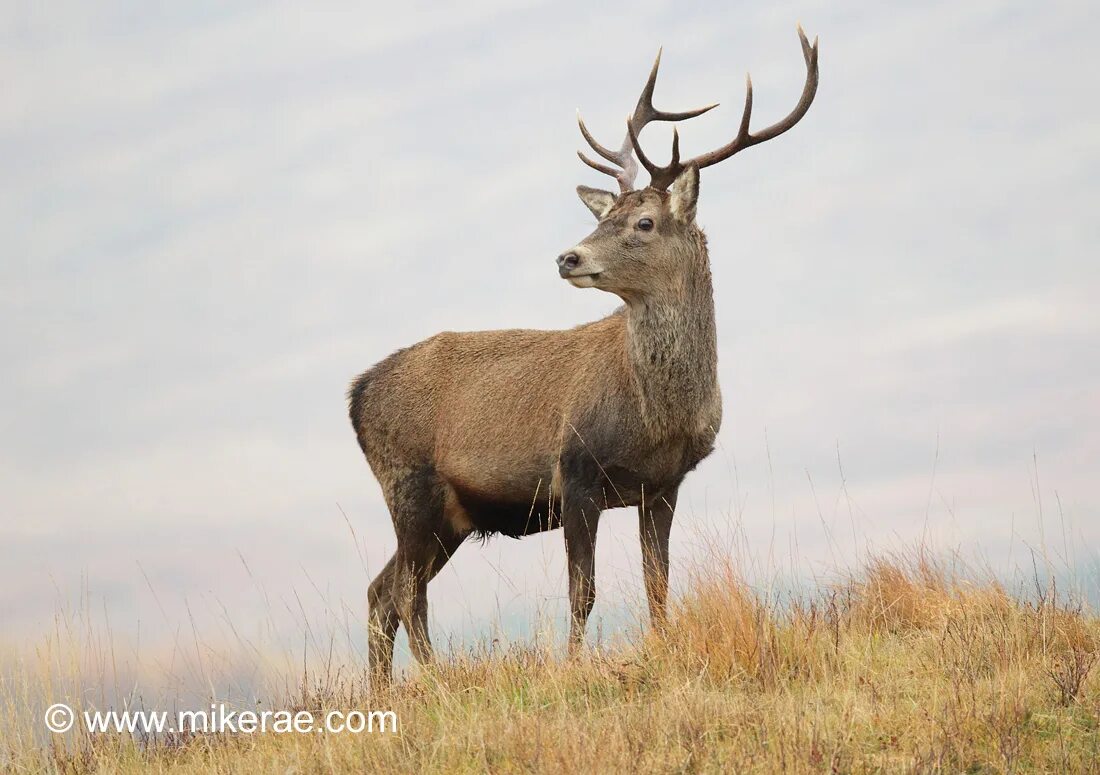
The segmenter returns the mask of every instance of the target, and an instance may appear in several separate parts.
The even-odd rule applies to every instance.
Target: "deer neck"
[[[644,424],[651,435],[662,437],[695,432],[705,427],[717,400],[717,348],[712,283],[704,245],[700,254],[684,264],[690,268],[669,293],[628,300],[626,308],[628,361],[632,379],[640,399]]]

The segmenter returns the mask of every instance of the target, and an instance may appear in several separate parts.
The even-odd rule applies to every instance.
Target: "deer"
[[[657,55],[617,151],[598,143],[577,114],[580,133],[603,163],[578,152],[582,163],[617,180],[618,192],[578,185],[577,195],[598,221],[593,232],[555,258],[559,276],[577,288],[594,288],[618,296],[624,304],[604,318],[565,330],[505,330],[441,333],[392,354],[355,378],[347,393],[349,416],[361,449],[382,490],[396,533],[397,549],[368,587],[368,656],[372,685],[391,681],[395,633],[404,625],[413,658],[422,665],[434,658],[428,630],[427,586],[467,538],[500,535],[518,538],[561,528],[564,537],[570,616],[568,647],[571,654],[583,645],[586,623],[595,602],[595,542],[602,511],[620,507],[637,507],[645,593],[652,628],[665,627],[669,576],[669,544],[678,492],[687,474],[713,451],[723,412],[718,380],[715,312],[707,239],[696,221],[700,171],[788,131],[805,116],[818,86],[818,44],[797,27],[807,74],[799,102],[784,119],[752,133],[752,80],[747,76],[744,107],[736,137],[719,149],[682,161],[676,124],[712,110],[716,104],[681,112],[658,111],[652,100],[662,53]],[[644,152],[638,136],[651,122],[673,122],[671,160],[659,166]],[[645,188],[634,188],[639,162],[651,178]]]

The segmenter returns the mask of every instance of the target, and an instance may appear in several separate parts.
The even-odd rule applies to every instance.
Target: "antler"
[[[799,24],[798,33],[807,69],[806,81],[800,100],[790,114],[780,121],[754,134],[749,131],[753,97],[751,77],[747,77],[746,98],[741,123],[737,136],[725,146],[682,163],[679,159],[678,136],[674,129],[671,162],[665,166],[656,165],[645,156],[637,139],[642,127],[631,120],[627,122],[627,134],[638,159],[650,174],[652,188],[666,190],[683,170],[694,163],[700,169],[720,162],[748,147],[774,138],[795,126],[807,112],[814,99],[818,84],[818,41],[816,36],[812,47]]]
[[[628,132],[618,152],[611,151],[596,141],[587,129],[578,111],[578,125],[585,140],[598,155],[618,166],[618,170],[593,160],[578,151],[579,158],[586,164],[596,170],[613,177],[618,181],[622,193],[632,191],[638,167],[631,152],[632,147],[637,148],[636,141],[632,141],[629,128],[636,127],[636,133],[652,121],[667,121],[674,122],[690,119],[717,107],[717,103],[693,110],[678,112],[660,111],[653,106],[653,93],[661,58],[660,49],[646,83],[639,98],[632,116],[628,118]]]

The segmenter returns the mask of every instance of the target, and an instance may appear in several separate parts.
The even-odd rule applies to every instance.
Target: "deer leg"
[[[396,553],[367,590],[370,609],[368,640],[368,654],[372,672],[372,686],[381,687],[388,683],[392,674],[394,639],[400,618],[393,592],[398,557]],[[436,546],[433,557],[427,569],[425,584],[437,575],[468,535],[445,529],[435,536]],[[423,602],[425,638],[426,636],[426,598]]]
[[[399,617],[407,632],[410,649],[415,659],[422,664],[431,660],[432,654],[427,625],[427,581],[435,553],[428,536],[418,537],[400,541],[397,552],[392,590],[393,601]]]
[[[458,533],[445,524],[427,534],[408,538],[402,543],[399,539],[399,546],[395,558],[395,568],[392,590],[393,599],[398,615],[408,634],[410,648],[415,659],[422,664],[430,662],[433,656],[428,629],[428,613],[427,584],[445,565],[453,554],[465,539],[468,533]]]
[[[368,594],[370,610],[369,656],[374,667],[373,674],[380,683],[388,682],[392,673],[393,639],[399,623],[405,626],[413,656],[421,663],[431,660],[431,649],[427,625],[427,584],[442,568],[468,534],[455,531],[443,518],[444,487],[430,465],[391,469],[380,477],[397,535],[397,550],[387,565],[371,585]]]
[[[638,507],[640,523],[639,527],[643,568],[643,576],[652,626],[658,630],[665,625],[669,569],[669,538],[674,516],[677,493],[673,491],[657,497]]]
[[[569,649],[572,654],[583,644],[587,619],[595,602],[595,541],[600,512],[592,503],[587,508],[563,507],[562,524],[565,539],[568,571],[568,581],[571,615]]]
[[[399,622],[399,618],[391,595],[396,558],[395,554],[368,587],[368,656],[371,673],[371,687],[380,688],[388,683],[391,677],[393,657],[394,639]]]

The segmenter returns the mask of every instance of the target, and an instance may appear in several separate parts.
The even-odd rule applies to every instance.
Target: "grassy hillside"
[[[398,733],[178,737],[137,746],[129,736],[77,735],[42,748],[8,724],[0,732],[0,758],[14,771],[113,772],[630,772],[1096,772],[1100,767],[1100,669],[1092,671],[1100,646],[1100,620],[1063,601],[1053,588],[1038,586],[1031,602],[1019,602],[993,583],[969,584],[925,559],[873,561],[863,574],[803,602],[778,604],[753,592],[730,567],[720,564],[694,576],[690,592],[677,601],[666,632],[569,660],[556,650],[521,645],[499,646],[422,671],[386,693],[371,695],[360,667],[331,668],[285,701],[285,708],[393,709],[400,720]],[[19,713],[19,698],[9,698],[5,715]]]

